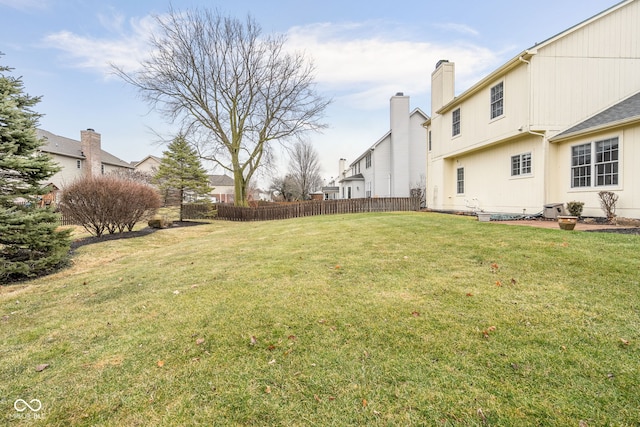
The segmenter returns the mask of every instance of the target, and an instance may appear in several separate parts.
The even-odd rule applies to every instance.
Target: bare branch
[[[229,17],[224,17],[215,11],[198,9],[179,13],[171,9],[166,17],[156,17],[160,31],[149,40],[153,51],[150,58],[142,62],[142,70],[131,75],[116,67],[115,73],[137,88],[141,97],[173,123],[178,123],[191,134],[199,134],[197,149],[202,158],[212,161],[232,172],[236,181],[236,204],[246,204],[248,182],[262,164],[263,159],[271,157],[269,146],[275,141],[286,143],[309,131],[319,131],[325,126],[319,121],[329,102],[317,93],[314,84],[314,67],[302,53],[289,54],[283,49],[285,37],[272,35],[263,36],[260,26],[249,16],[243,21]]]

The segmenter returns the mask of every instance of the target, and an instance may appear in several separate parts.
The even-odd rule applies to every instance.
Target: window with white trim
[[[460,107],[452,112],[452,136],[454,136],[459,135],[461,130],[460,126],[461,118],[460,111]]]
[[[511,157],[511,176],[518,176],[531,174],[532,168],[532,160],[531,153],[523,153],[525,154],[516,155]]]
[[[365,166],[366,168],[370,168],[372,163],[372,155],[370,151],[369,153],[367,153],[365,160]]]
[[[596,141],[571,147],[571,188],[592,187],[592,176],[596,176],[593,185],[597,187],[618,185],[619,181],[619,141],[617,137]],[[595,156],[591,155],[595,152]]]
[[[458,168],[457,171],[457,194],[464,194],[464,168]]]
[[[432,139],[431,130],[429,130],[428,133],[428,151],[431,151],[432,149]]]
[[[504,86],[502,81],[500,83],[491,88],[491,101],[490,105],[491,111],[491,119],[493,119],[503,115],[504,111]]]
[[[618,185],[618,164],[619,148],[618,137],[595,142],[595,168],[596,186],[603,186]]]

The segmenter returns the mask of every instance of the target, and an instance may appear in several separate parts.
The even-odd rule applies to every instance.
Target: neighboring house
[[[210,195],[213,202],[222,203],[233,203],[235,191],[233,178],[223,174],[224,175],[209,175],[210,185],[212,189]]]
[[[409,97],[402,93],[398,93],[390,99],[390,130],[350,164],[349,169],[345,170],[346,159],[340,159],[339,169],[339,177],[323,189],[326,199],[333,198],[349,199],[354,198],[377,197],[409,197],[412,188],[423,188],[425,184],[426,133],[422,124],[428,119],[427,115],[418,108],[410,111]],[[336,180],[339,188],[336,194]]]
[[[153,155],[149,155],[142,160],[138,162],[133,162],[135,170],[142,173],[148,174],[153,176],[158,170],[162,159]]]
[[[432,75],[432,116],[423,124],[427,130],[427,207],[437,210],[471,210],[491,212],[534,214],[543,211],[545,205],[578,201],[585,203],[583,216],[603,216],[597,192],[610,191],[618,195],[617,214],[624,217],[640,217],[640,128],[640,42],[640,0],[626,0],[561,33],[522,52],[458,96],[454,96],[454,63],[440,61]]]
[[[42,138],[46,141],[39,151],[49,154],[62,169],[50,178],[47,183],[58,189],[63,190],[65,186],[88,174],[94,176],[108,173],[114,171],[128,171],[134,169],[132,165],[103,150],[101,146],[101,135],[92,129],[82,130],[80,141],[56,135],[50,132],[41,129],[37,129],[38,138]]]

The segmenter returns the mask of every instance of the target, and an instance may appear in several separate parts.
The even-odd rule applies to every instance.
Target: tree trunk
[[[244,177],[239,167],[234,169],[234,193],[235,191],[234,204],[236,206],[248,206],[246,194],[246,186]]]

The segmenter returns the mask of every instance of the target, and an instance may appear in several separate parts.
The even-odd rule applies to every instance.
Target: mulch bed
[[[635,227],[637,228],[608,228],[602,229],[586,230],[583,231],[587,232],[591,232],[610,233],[623,234],[636,235],[640,235],[640,228]]]
[[[71,250],[72,252],[78,248],[87,245],[107,241],[127,239],[145,236],[162,229],[147,227],[138,231],[109,234],[105,234],[99,237],[92,236],[76,240],[71,243]],[[185,221],[175,221],[170,228],[188,227],[206,224],[205,222]]]

